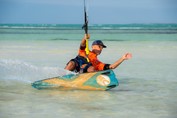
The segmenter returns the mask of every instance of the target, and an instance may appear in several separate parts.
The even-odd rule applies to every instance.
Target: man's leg
[[[75,70],[76,65],[74,61],[69,61],[65,68],[67,70],[71,71]]]
[[[93,72],[95,72],[95,68],[89,64],[83,64],[81,67],[80,73]]]
[[[92,66],[90,66],[87,70],[87,72],[95,72],[95,68]]]

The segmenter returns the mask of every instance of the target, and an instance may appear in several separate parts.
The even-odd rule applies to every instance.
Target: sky
[[[87,11],[88,13],[89,24],[121,24],[142,23],[177,23],[177,0],[86,0]],[[0,0],[0,24],[8,23],[33,24],[83,24],[83,14],[84,0]]]

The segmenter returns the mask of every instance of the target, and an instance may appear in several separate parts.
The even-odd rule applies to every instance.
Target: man
[[[65,68],[66,70],[73,71],[81,73],[90,72],[98,71],[110,69],[114,69],[118,67],[123,61],[131,58],[132,57],[131,53],[127,53],[125,54],[118,60],[114,63],[112,64],[108,64],[102,63],[102,62],[98,60],[97,56],[100,55],[104,47],[105,49],[106,47],[101,40],[95,40],[92,44],[92,50],[88,52],[90,53],[87,55],[85,50],[86,46],[86,40],[90,38],[90,36],[89,34],[85,34],[85,35],[81,42],[79,52],[77,57],[76,55],[76,58],[70,60],[67,64]]]

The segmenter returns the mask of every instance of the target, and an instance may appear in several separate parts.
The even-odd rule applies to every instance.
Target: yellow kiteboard
[[[32,84],[33,87],[39,89],[50,89],[55,88],[63,90],[64,89],[74,89],[91,90],[108,90],[115,87],[119,85],[118,81],[113,71],[111,70],[107,70],[103,71],[89,73],[77,74],[72,74],[50,78],[42,80],[37,81],[33,83]]]

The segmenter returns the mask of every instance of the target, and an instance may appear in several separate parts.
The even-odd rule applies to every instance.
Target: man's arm
[[[86,39],[89,39],[90,38],[90,34],[85,34],[82,40],[81,41],[80,47],[84,47],[85,49],[86,45]]]
[[[114,69],[118,67],[124,60],[128,60],[128,59],[132,58],[132,54],[131,53],[127,53],[125,54],[118,60],[114,63],[110,65],[109,64],[109,69]]]

